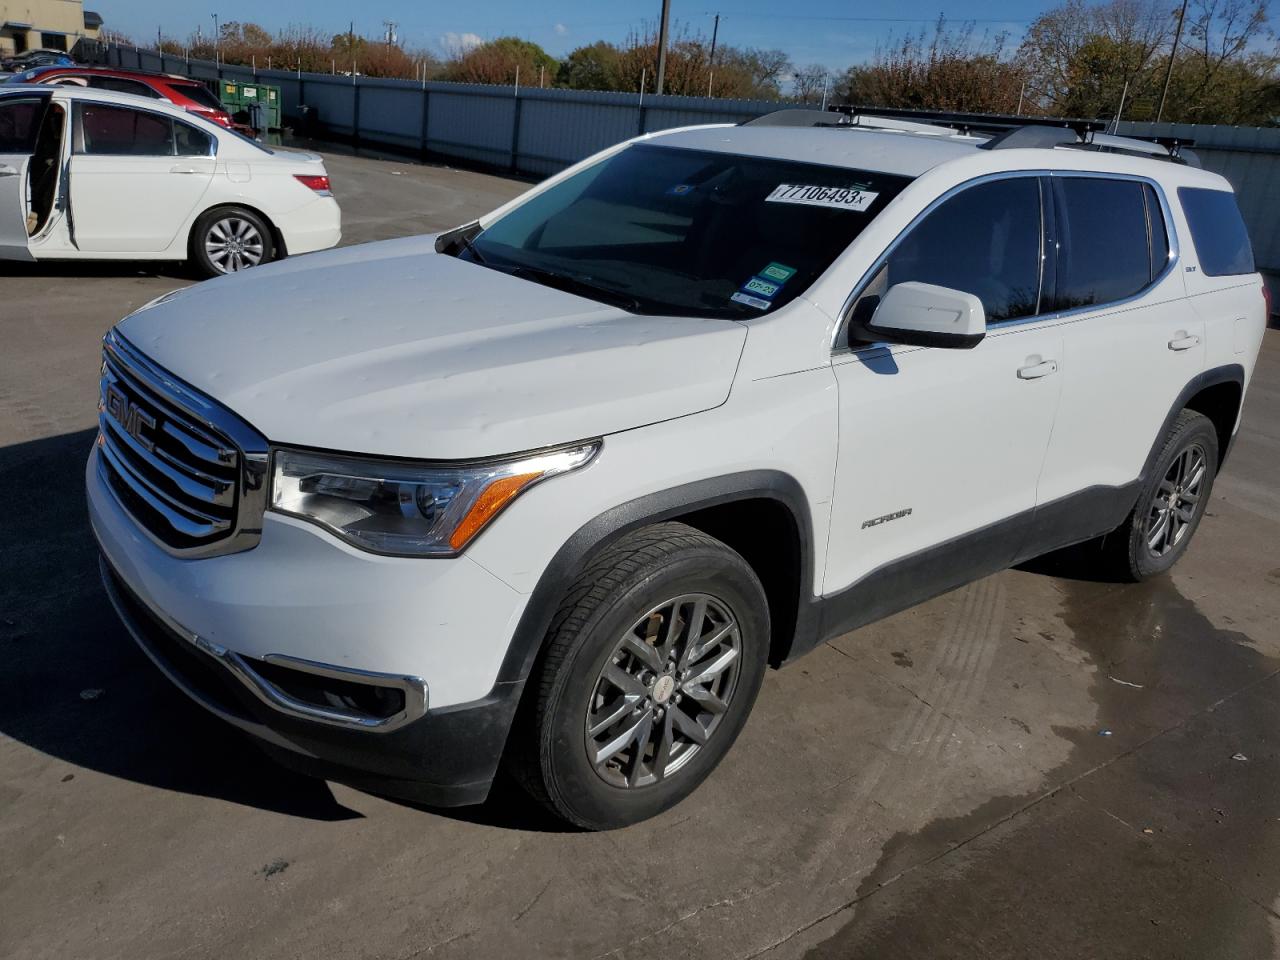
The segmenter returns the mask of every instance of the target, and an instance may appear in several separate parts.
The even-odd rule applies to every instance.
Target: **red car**
[[[243,125],[235,123],[226,109],[202,82],[175,75],[116,70],[107,68],[51,66],[36,68],[14,75],[5,82],[13,83],[56,84],[72,84],[133,94],[165,100],[227,128],[243,130]]]

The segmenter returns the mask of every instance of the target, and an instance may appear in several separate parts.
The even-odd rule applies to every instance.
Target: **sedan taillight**
[[[295,175],[295,179],[316,193],[317,195],[327,197],[332,196],[329,177],[326,175]]]

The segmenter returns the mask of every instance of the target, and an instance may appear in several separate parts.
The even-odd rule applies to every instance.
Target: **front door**
[[[0,99],[0,259],[33,259],[28,246],[29,178],[31,156],[47,102],[47,96],[11,96]]]
[[[70,173],[71,209],[75,247],[84,252],[157,253],[170,247],[212,181],[216,161],[213,155],[213,137],[194,126],[148,110],[81,101],[76,106],[77,119]]]
[[[838,355],[833,366],[839,389],[840,434],[824,595],[833,596],[861,584],[853,594],[858,603],[839,623],[850,627],[1010,564],[1035,509],[1037,487],[1062,388],[1060,331],[1038,319],[1045,229],[1039,178],[1028,176],[984,181],[953,195],[924,216],[891,248],[856,304],[902,281],[923,281],[973,293],[982,299],[988,322],[988,336],[971,350],[900,346],[864,348]]]

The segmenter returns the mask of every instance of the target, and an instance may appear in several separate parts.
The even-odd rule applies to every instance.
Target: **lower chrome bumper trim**
[[[147,610],[166,628],[226,670],[268,707],[291,717],[342,728],[373,732],[389,732],[420,718],[427,712],[428,692],[426,682],[418,677],[347,669],[283,655],[271,654],[264,657],[264,661],[294,670],[343,681],[400,690],[404,698],[404,709],[390,716],[380,717],[307,703],[292,696],[254,670],[252,660],[183,627],[163,612],[146,603]],[[116,576],[104,556],[100,556],[100,570],[104,587],[118,615],[136,641],[153,660],[158,658],[145,638],[145,630],[128,606],[116,582]],[[161,664],[167,675],[172,673]]]

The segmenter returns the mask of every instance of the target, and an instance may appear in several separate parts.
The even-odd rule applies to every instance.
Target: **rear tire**
[[[246,208],[230,206],[212,209],[203,214],[193,226],[190,247],[191,262],[203,277],[214,277],[236,272],[269,262],[275,257],[274,235],[269,225],[260,215]]]
[[[1219,461],[1218,435],[1213,423],[1204,415],[1185,408],[1178,415],[1155,462],[1150,477],[1130,515],[1123,524],[1101,540],[1103,552],[1119,575],[1132,581],[1144,581],[1169,570],[1186,551],[1207,507]]]
[[[612,829],[647,819],[677,804],[705,780],[731,747],[747,719],[763,677],[770,638],[768,605],[762,586],[747,561],[724,544],[682,523],[661,523],[630,534],[605,551],[577,578],[552,622],[543,651],[531,677],[511,757],[512,771],[528,793],[569,823],[591,830]]]

